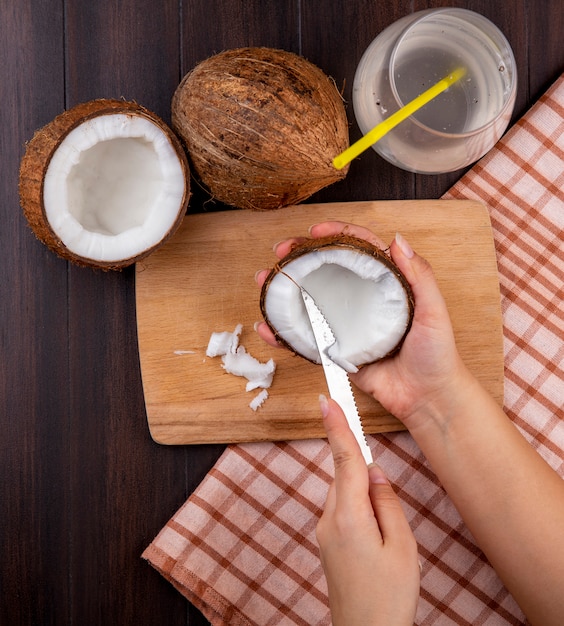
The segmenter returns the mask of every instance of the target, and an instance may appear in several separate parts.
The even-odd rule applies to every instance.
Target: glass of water
[[[517,84],[515,61],[510,45],[501,31],[488,19],[472,11],[454,8],[442,8],[417,12],[400,19],[381,33],[366,50],[356,70],[353,86],[353,108],[359,128],[364,134],[456,69],[463,68],[467,71],[463,77],[373,145],[374,150],[391,163],[411,172],[434,174],[455,171],[475,162],[493,147],[507,127],[514,107]]]

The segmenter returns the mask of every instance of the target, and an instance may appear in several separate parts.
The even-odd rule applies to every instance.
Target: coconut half
[[[413,315],[413,296],[408,282],[387,254],[364,240],[346,235],[329,237],[309,240],[293,249],[269,274],[262,288],[260,304],[263,317],[279,341],[295,353],[315,363],[320,363],[319,353],[299,286],[303,286],[313,297],[332,329],[337,343],[331,348],[330,357],[350,372],[363,366],[389,356],[398,350],[410,327]]]
[[[193,169],[215,199],[237,208],[256,210],[274,209],[301,202],[322,188],[344,178],[349,167],[337,171],[331,160],[349,146],[348,124],[344,102],[333,81],[319,68],[301,56],[282,50],[255,47],[229,50],[205,59],[183,78],[172,99],[172,124],[185,143]]]
[[[24,214],[37,237],[60,256],[77,264],[108,269],[120,269],[144,258],[173,234],[183,219],[189,199],[189,170],[186,156],[178,138],[159,117],[136,103],[104,99],[86,102],[64,112],[36,133],[28,145],[20,167],[19,193]]]

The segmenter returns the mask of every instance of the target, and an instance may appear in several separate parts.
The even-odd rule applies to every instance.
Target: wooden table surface
[[[199,625],[208,623],[175,589],[139,557],[143,549],[199,483],[223,450],[218,445],[167,447],[152,442],[147,428],[137,351],[134,269],[110,274],[74,267],[56,257],[33,237],[20,211],[17,187],[19,161],[32,132],[72,105],[98,97],[120,97],[137,101],[170,121],[170,99],[182,76],[198,62],[223,49],[251,45],[277,47],[303,54],[334,78],[349,103],[354,70],[366,45],[388,24],[410,12],[447,3],[418,0],[381,2],[362,0],[73,0],[0,0],[0,176],[1,248],[4,252],[0,299],[0,625]],[[527,110],[564,69],[562,0],[522,0],[514,3],[471,0],[449,3],[485,14],[503,30],[515,51],[520,83],[513,122]],[[463,172],[439,176],[416,176],[393,167],[371,152],[356,162],[346,180],[317,194],[311,201],[438,198]],[[201,212],[208,196],[195,186],[190,211]],[[352,140],[360,136],[349,105]]]

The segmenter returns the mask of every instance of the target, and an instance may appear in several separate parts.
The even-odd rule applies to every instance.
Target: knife
[[[324,371],[330,395],[340,406],[345,414],[349,425],[360,447],[363,456],[367,464],[373,463],[372,454],[365,437],[360,417],[356,405],[352,388],[346,371],[329,357],[328,350],[336,341],[334,334],[329,324],[313,298],[306,289],[300,286],[301,293],[310,321]]]

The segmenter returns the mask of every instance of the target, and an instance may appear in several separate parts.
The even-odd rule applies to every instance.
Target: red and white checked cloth
[[[142,554],[155,567],[215,625],[330,625],[326,585],[318,557],[315,529],[332,476],[332,462],[326,441],[314,440],[283,443],[264,443],[229,446],[195,492]],[[500,277],[504,329],[505,373],[505,410],[532,445],[564,478],[564,257],[562,237],[564,224],[564,75],[481,161],[460,180],[445,197],[483,200],[490,208]],[[476,545],[409,434],[404,431],[372,439],[374,453],[397,489],[417,541],[423,566],[420,597],[416,625],[479,625],[524,624],[524,616]]]

